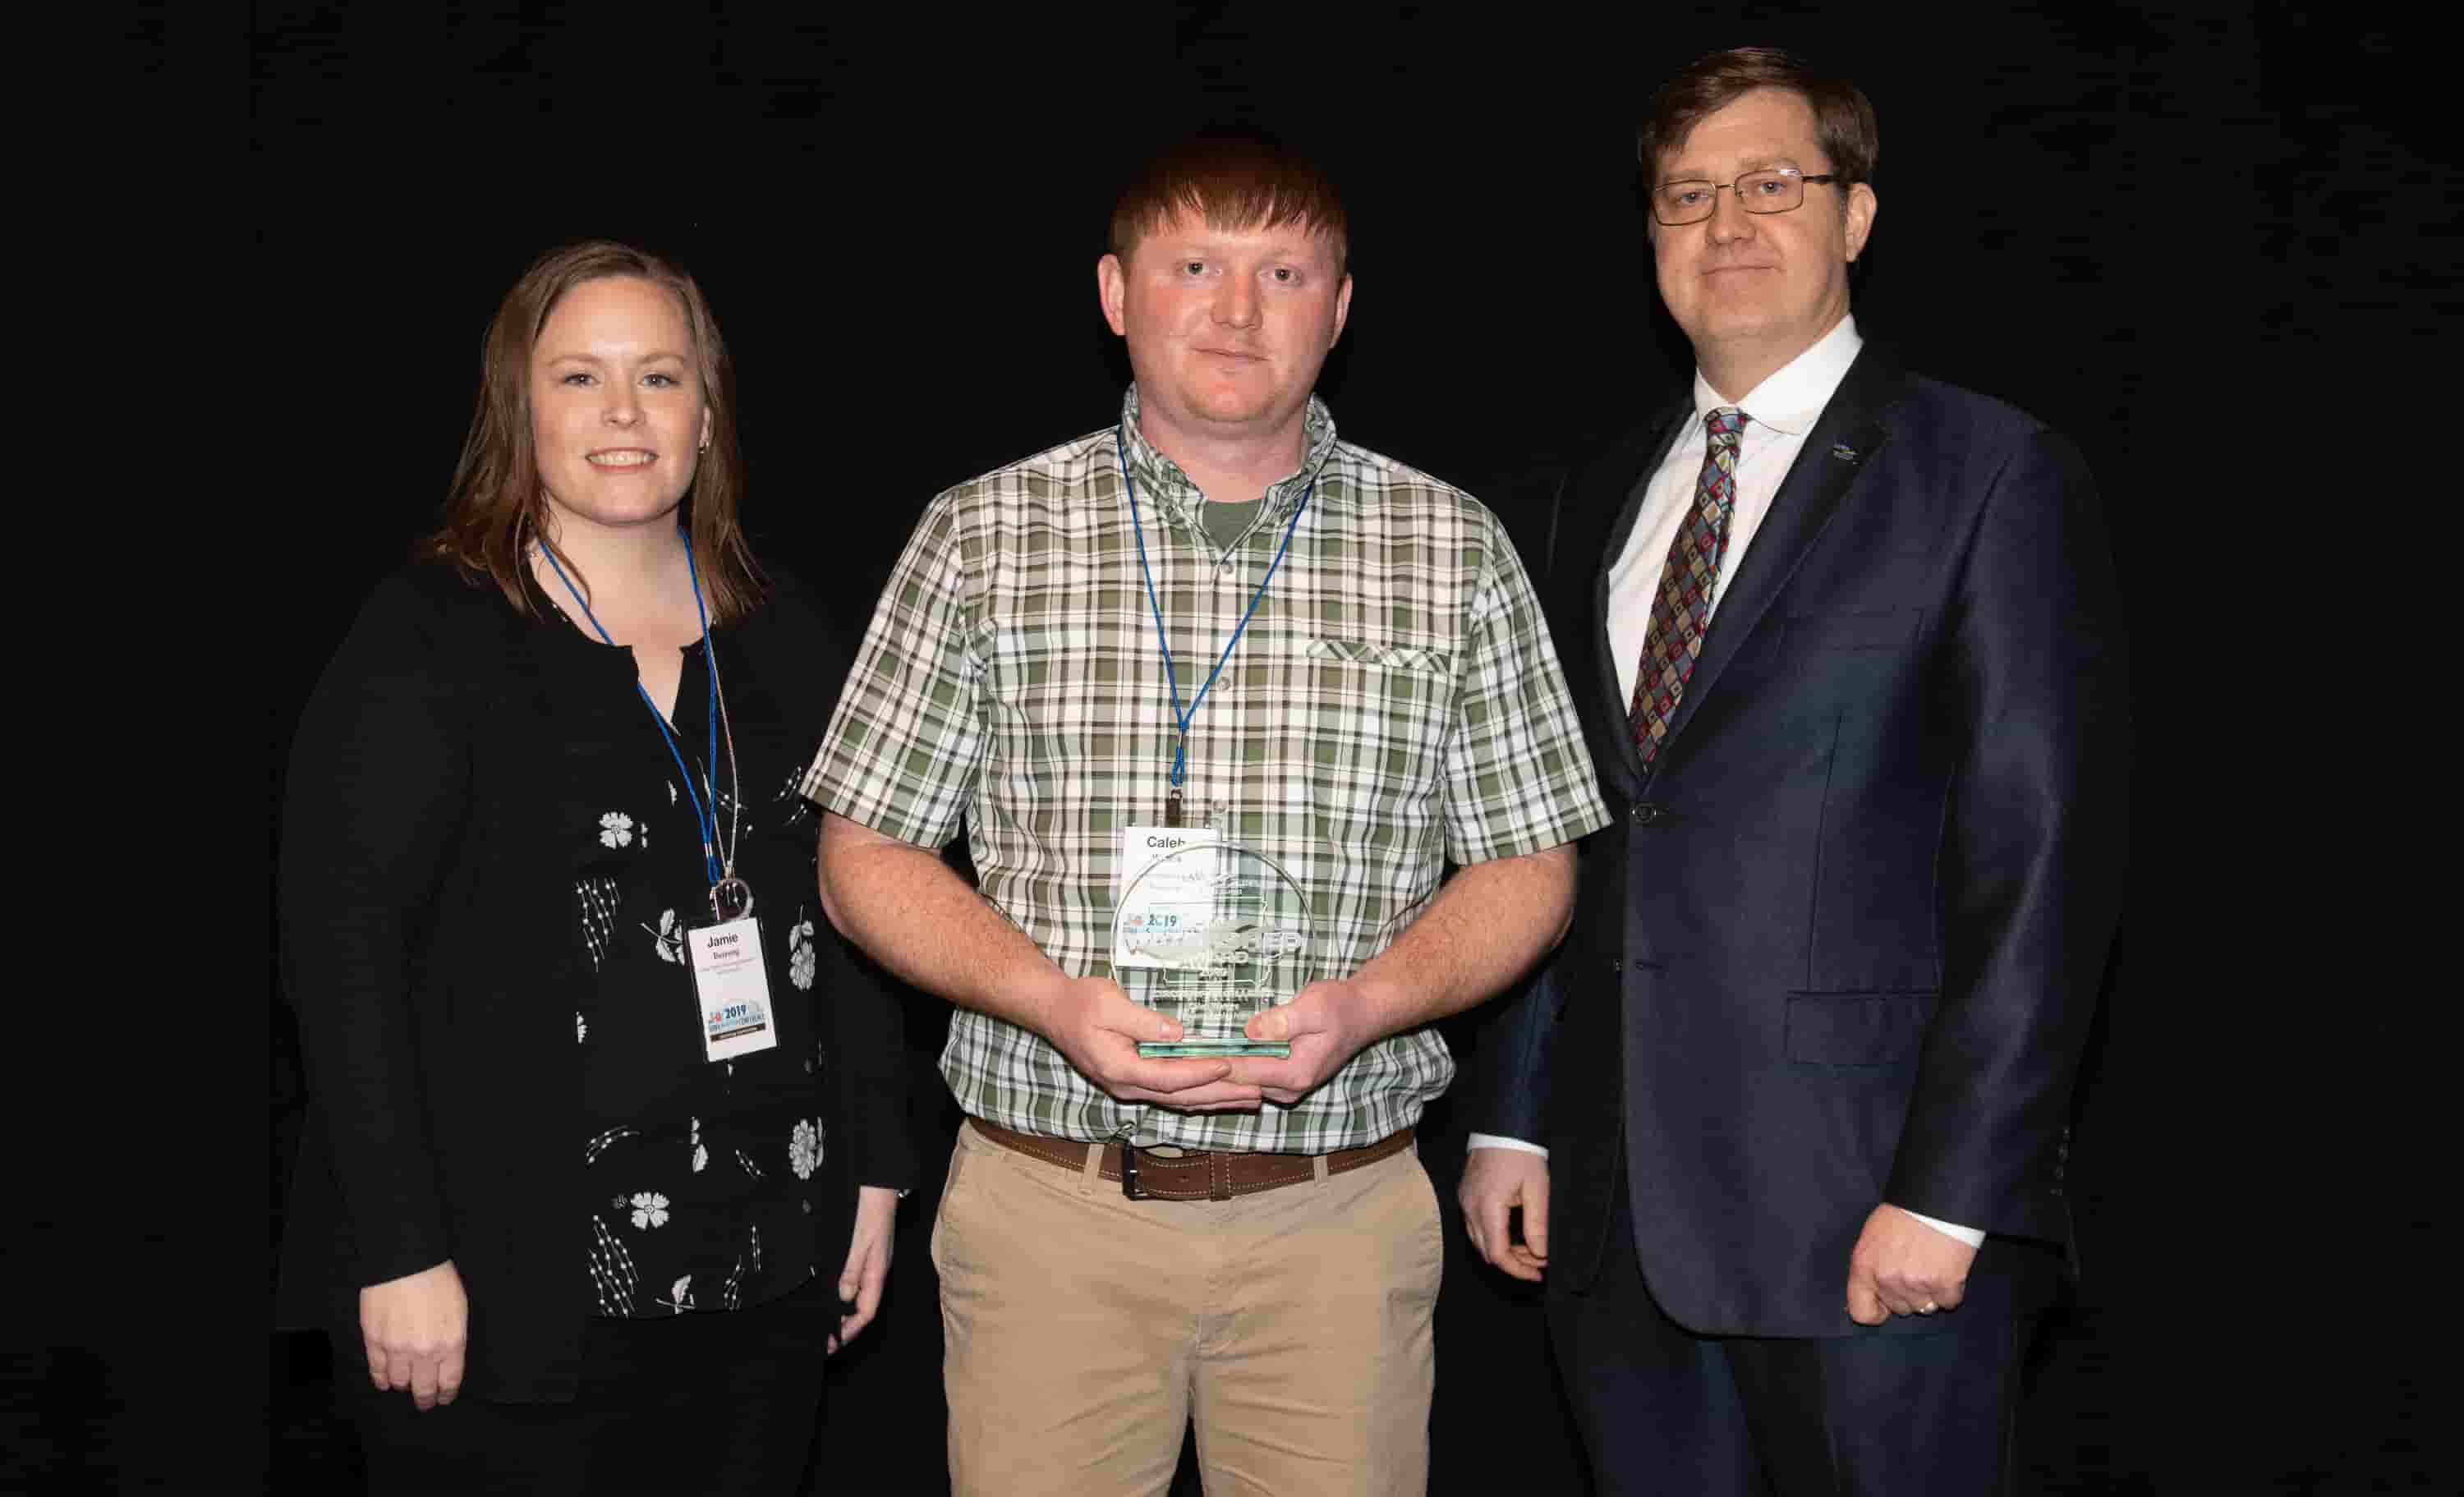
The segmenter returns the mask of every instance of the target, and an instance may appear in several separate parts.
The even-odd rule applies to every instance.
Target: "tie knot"
[[[1731,445],[1736,444],[1748,416],[1741,408],[1724,407],[1710,411],[1705,418],[1709,441],[1715,444]]]

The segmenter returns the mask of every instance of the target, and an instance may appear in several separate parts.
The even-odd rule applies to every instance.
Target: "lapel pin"
[[[1855,449],[1844,444],[1835,443],[1830,452],[1834,459],[1853,465],[1859,461],[1859,454]]]

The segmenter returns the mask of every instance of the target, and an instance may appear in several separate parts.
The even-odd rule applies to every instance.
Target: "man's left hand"
[[[1227,1083],[1258,1086],[1266,1100],[1290,1106],[1320,1086],[1375,1036],[1368,1016],[1374,1002],[1363,980],[1356,979],[1312,982],[1287,1001],[1251,1018],[1243,1032],[1251,1040],[1288,1043],[1289,1058],[1231,1057]]]
[[[1846,1308],[1852,1319],[1861,1325],[1881,1325],[1892,1315],[1928,1314],[1954,1310],[1960,1304],[1975,1250],[1887,1202],[1871,1212],[1851,1256],[1846,1288]]]

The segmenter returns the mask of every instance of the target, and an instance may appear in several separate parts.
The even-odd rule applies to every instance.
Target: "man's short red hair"
[[[1212,132],[1185,138],[1152,157],[1119,198],[1111,220],[1110,248],[1126,266],[1143,236],[1183,211],[1219,230],[1243,231],[1302,225],[1327,241],[1338,275],[1345,273],[1348,260],[1348,218],[1334,186],[1318,166],[1264,134]]]

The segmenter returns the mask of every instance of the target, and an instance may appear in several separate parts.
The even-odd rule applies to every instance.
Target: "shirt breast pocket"
[[[1456,693],[1453,654],[1434,646],[1317,636],[1307,641],[1301,651],[1298,698],[1308,704],[1308,752],[1321,838],[1344,845],[1370,833],[1390,838],[1399,827],[1417,830],[1432,812]]]
[[[1441,676],[1452,681],[1451,652],[1430,647],[1419,647],[1321,637],[1309,640],[1303,650],[1305,658],[1338,661],[1384,670]]]

